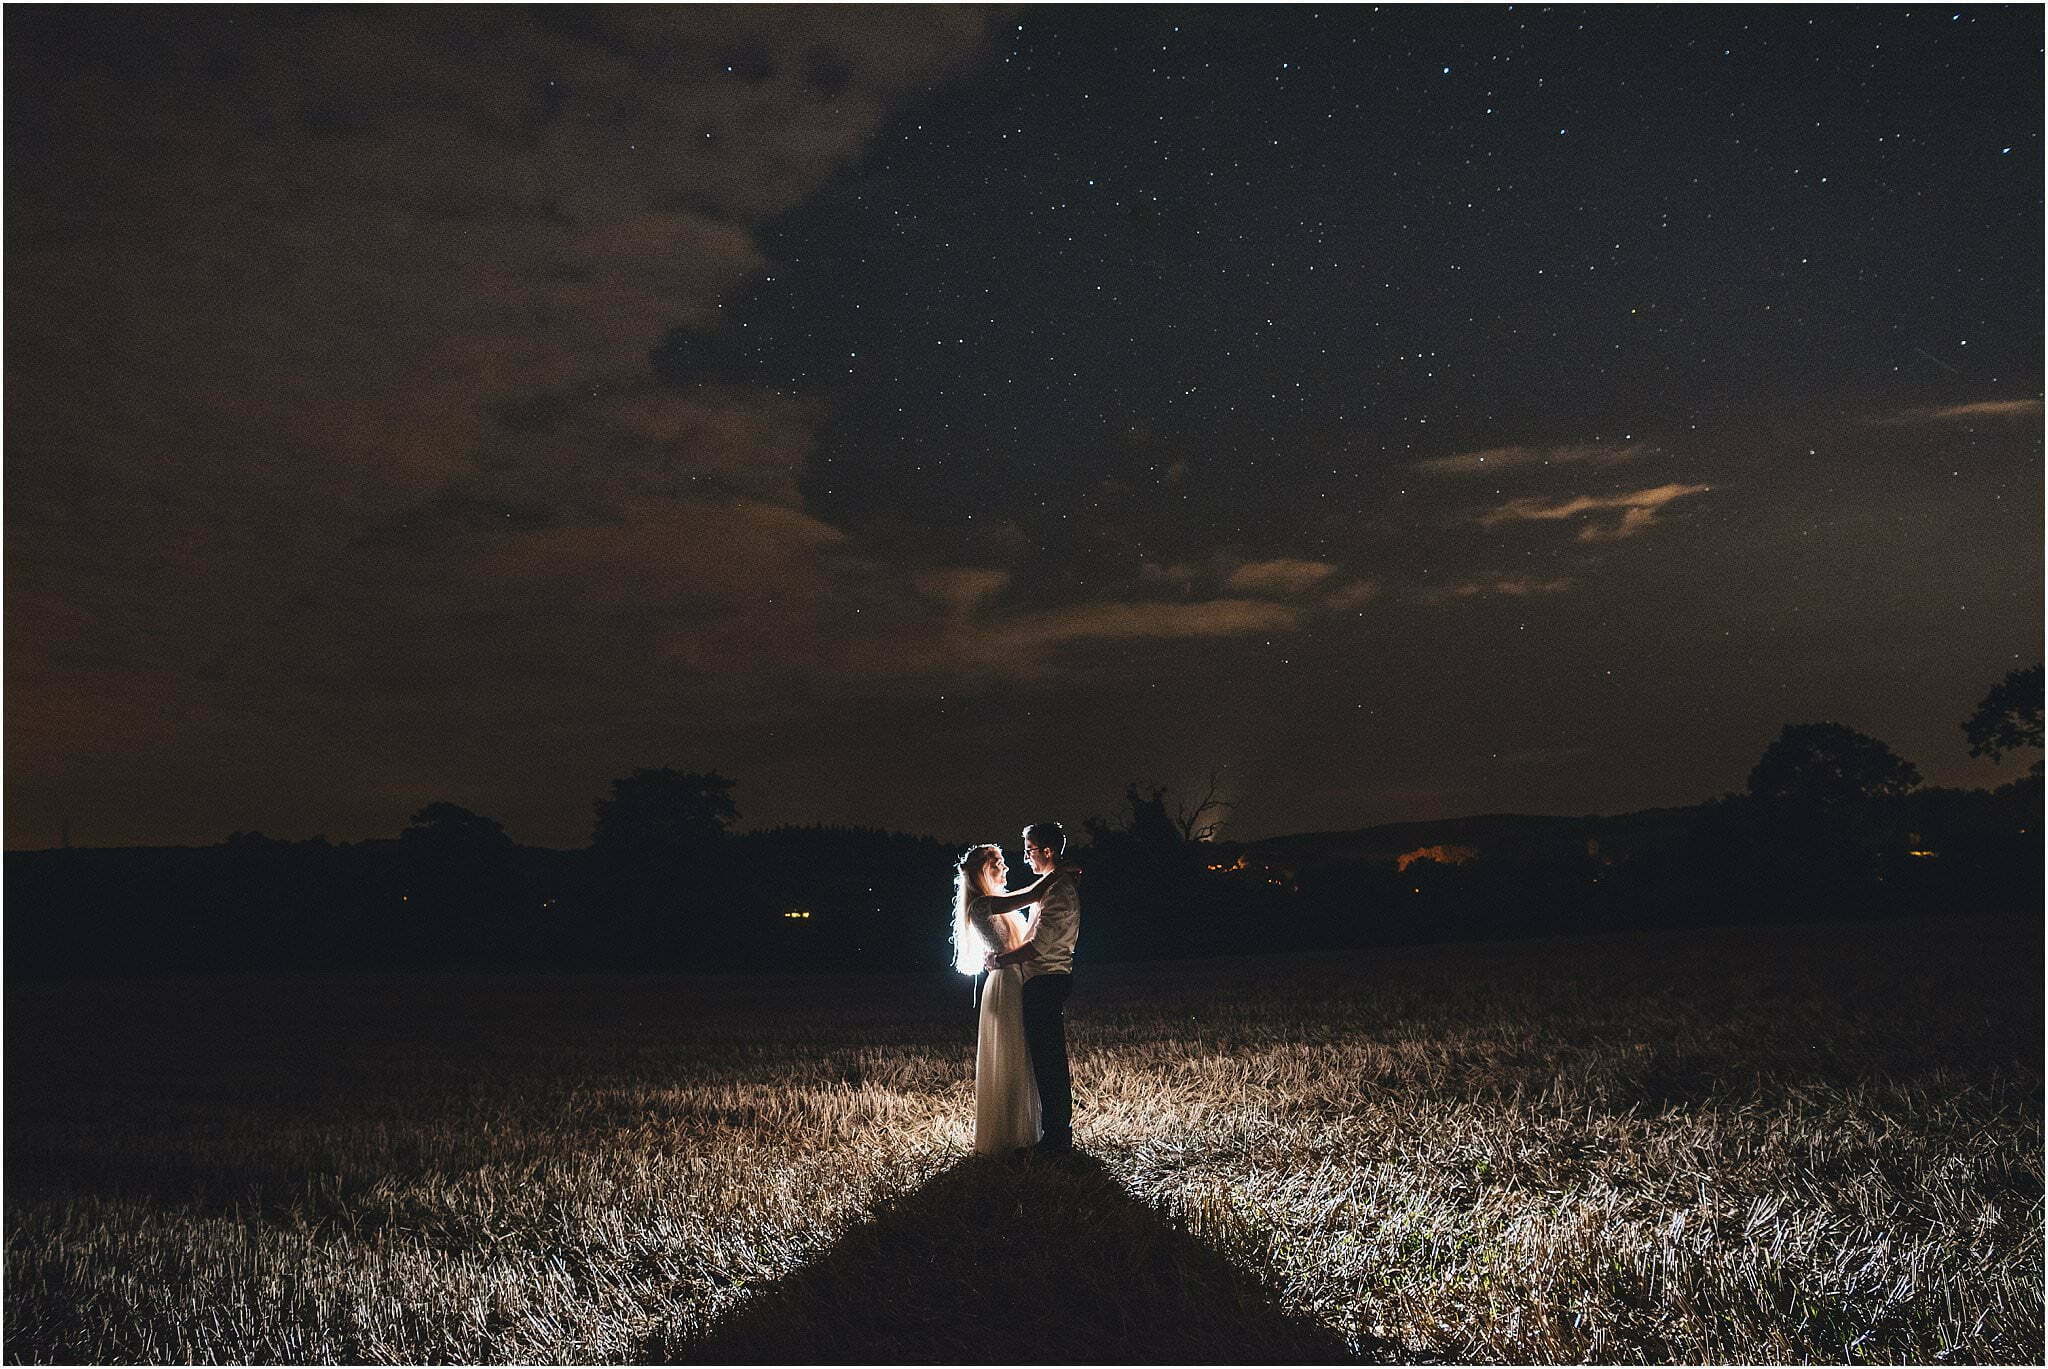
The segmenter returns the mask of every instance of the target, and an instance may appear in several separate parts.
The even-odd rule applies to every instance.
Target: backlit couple
[[[955,969],[980,976],[974,1151],[985,1154],[1005,1154],[1030,1149],[1042,1154],[1064,1154],[1072,1150],[1072,1101],[1063,1012],[1070,989],[1079,918],[1078,869],[1061,863],[1066,837],[1058,822],[1041,822],[1024,828],[1025,855],[1037,879],[1018,890],[1005,890],[1009,870],[999,846],[971,846],[958,861],[954,913]]]

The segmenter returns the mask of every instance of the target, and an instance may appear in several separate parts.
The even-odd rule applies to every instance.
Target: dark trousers
[[[1037,975],[1025,981],[1022,987],[1022,1014],[1024,1031],[1040,1099],[1044,1143],[1055,1147],[1072,1145],[1072,1092],[1063,1013],[1071,987],[1071,973],[1060,972]]]

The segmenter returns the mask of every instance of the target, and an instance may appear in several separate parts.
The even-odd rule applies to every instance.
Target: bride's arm
[[[1043,907],[1033,904],[1017,944],[1001,952],[990,952],[986,958],[986,968],[993,969],[1027,960],[1036,953],[1034,945]],[[1077,876],[1082,872],[1079,866],[1058,865],[1041,877],[1025,890],[1019,891],[1019,896],[1034,894],[1054,875],[1064,873]]]
[[[1034,905],[1023,930],[1018,944],[999,953],[992,953],[988,958],[989,968],[997,968],[1027,960],[1036,954],[1034,944],[1043,909],[1041,905]],[[1054,874],[1066,873],[1079,875],[1079,867],[1057,866],[1037,883],[1042,884]]]
[[[991,959],[997,965],[1013,963],[1028,956],[1039,927],[1041,905],[1033,904],[1017,929],[1015,938],[999,950],[991,953]]]
[[[1007,913],[1035,902],[1047,881],[1060,871],[1060,867],[1056,867],[1021,889],[1013,892],[988,895],[983,899],[992,913]]]

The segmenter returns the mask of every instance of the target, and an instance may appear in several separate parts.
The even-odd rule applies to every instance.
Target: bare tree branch
[[[1219,785],[1217,772],[1212,770],[1201,802],[1190,808],[1186,801],[1178,800],[1176,804],[1176,824],[1184,841],[1192,842],[1213,840],[1225,814],[1234,804],[1219,797]]]

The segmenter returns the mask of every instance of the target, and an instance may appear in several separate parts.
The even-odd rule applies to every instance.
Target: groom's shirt
[[[1033,944],[1034,954],[1021,962],[1022,977],[1027,980],[1035,976],[1050,973],[1070,973],[1078,935],[1079,901],[1073,877],[1063,873],[1056,875],[1047,885],[1039,904],[1038,925]]]

